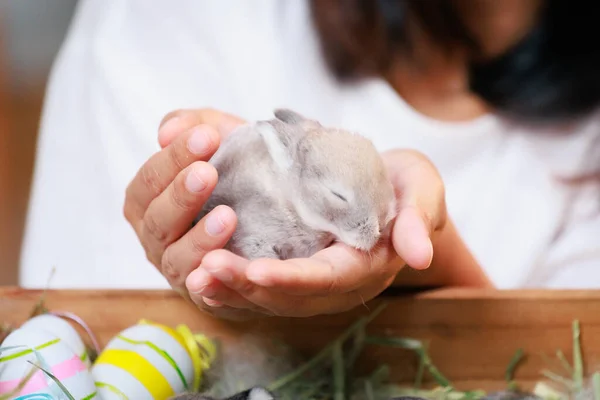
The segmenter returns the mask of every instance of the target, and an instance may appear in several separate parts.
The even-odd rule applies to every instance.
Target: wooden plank
[[[2,257],[0,261],[0,285],[18,285],[18,270],[26,217],[30,196],[30,189],[34,164],[38,125],[45,86],[45,82],[34,83],[30,82],[29,90],[22,90],[17,93],[8,93],[5,112],[9,115],[9,129],[4,132],[0,132],[0,136],[4,135],[0,142],[5,142],[8,151],[3,162],[4,155],[0,154],[0,169],[4,169],[4,184],[0,184],[0,214],[2,223],[0,227],[0,253]]]
[[[23,83],[23,76],[11,76],[9,65],[11,55],[5,37],[8,21],[13,17],[8,10],[14,7],[1,7],[0,18],[0,222],[0,253],[2,257],[0,261],[0,285],[13,285],[18,283],[18,269],[33,170],[38,127],[46,83],[47,76],[27,76],[27,85],[14,85],[15,81]]]
[[[554,363],[556,350],[561,349],[570,360],[572,343],[571,322],[578,318],[582,326],[582,344],[586,369],[597,368],[600,362],[600,341],[595,339],[600,336],[600,291],[494,291],[463,289],[443,289],[410,296],[379,299],[367,305],[372,309],[382,301],[390,302],[383,313],[371,323],[369,330],[371,334],[406,336],[429,342],[431,359],[447,377],[460,388],[502,388],[505,367],[517,349],[521,346],[529,356],[517,371],[516,378],[530,385],[539,378],[541,369],[549,368],[562,374],[558,363]],[[312,354],[339,334],[357,318],[369,312],[364,306],[343,314],[303,319],[271,318],[240,323],[222,321],[200,313],[174,293],[167,291],[125,291],[121,290],[93,291],[48,291],[47,304],[51,309],[73,312],[82,317],[92,328],[103,345],[116,333],[144,318],[171,325],[186,323],[193,329],[230,343],[245,334],[252,333],[282,339],[306,355]],[[372,346],[361,360],[362,368],[367,371],[382,363],[390,365],[393,380],[406,382],[413,379],[416,368],[416,357],[405,351]],[[25,320],[42,292],[8,287],[0,289],[0,321],[18,324]]]
[[[6,28],[6,16],[0,13],[0,221],[4,221],[0,226],[0,252],[3,256],[0,262],[0,285],[13,284],[17,282],[17,267],[15,262],[18,258],[14,246],[14,236],[13,211],[12,207],[13,201],[13,184],[14,166],[11,161],[15,150],[11,148],[11,139],[14,135],[14,126],[9,107],[9,95],[8,84],[9,80],[7,64],[8,52],[4,35]]]

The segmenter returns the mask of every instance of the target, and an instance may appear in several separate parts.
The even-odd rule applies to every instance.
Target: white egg
[[[46,331],[22,327],[10,333],[3,342],[0,348],[5,349],[16,345],[20,348],[3,350],[0,356],[0,394],[9,393],[18,386],[27,375],[35,368],[30,362],[48,368],[50,373],[54,375],[66,388],[75,399],[88,399],[95,396],[96,390],[92,376],[88,368],[66,343],[56,336]],[[62,391],[43,371],[38,369],[19,393],[22,396],[29,394],[54,394],[53,390]],[[43,359],[46,365],[39,362],[32,348],[34,348]]]
[[[194,366],[191,355],[182,336],[176,331],[165,326],[153,324],[138,324],[123,331],[111,340],[97,358],[92,369],[92,373],[96,383],[100,397],[105,400],[120,399],[124,397],[132,399],[143,399],[166,400],[174,395],[192,389],[195,377]]]
[[[92,366],[84,343],[79,334],[72,325],[63,318],[50,314],[43,314],[34,317],[25,322],[21,327],[47,331],[57,337],[61,338],[64,343],[69,346],[69,348],[88,366]]]

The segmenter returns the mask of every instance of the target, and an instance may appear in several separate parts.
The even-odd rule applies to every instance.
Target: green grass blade
[[[571,375],[573,374],[573,368],[569,363],[566,358],[564,354],[561,350],[556,350],[556,355],[560,362],[563,367],[568,374]]]
[[[592,377],[592,382],[594,397],[595,400],[600,400],[600,372],[595,372]]]
[[[509,390],[514,390],[518,387],[514,379],[514,374],[518,364],[522,361],[524,357],[524,353],[522,348],[519,348],[513,356],[510,361],[507,367],[505,374],[505,378]]]
[[[408,338],[380,337],[372,336],[368,336],[365,343],[369,344],[413,350],[419,357],[425,368],[432,376],[438,384],[444,388],[452,388],[450,381],[443,375],[431,361],[427,352],[421,341],[414,339]]]
[[[42,371],[45,374],[59,387],[68,400],[75,400],[75,399],[64,385],[51,373],[44,368],[38,365],[34,364],[29,361],[27,361],[31,364]]]
[[[298,367],[297,369],[267,385],[267,389],[274,392],[293,382],[326,359],[330,355],[333,348],[337,343],[343,343],[359,330],[364,328],[369,323],[380,314],[387,305],[386,302],[377,308],[369,315],[358,320],[345,331],[340,336],[314,356],[314,357]]]
[[[345,369],[343,353],[342,348],[342,343],[338,342],[333,346],[332,354],[333,370],[333,380],[334,396],[334,400],[345,400]]]
[[[580,328],[578,320],[574,320],[572,325],[573,339],[573,364],[574,368],[573,375],[574,389],[576,393],[580,392],[583,388],[583,380],[584,372],[580,340]]]

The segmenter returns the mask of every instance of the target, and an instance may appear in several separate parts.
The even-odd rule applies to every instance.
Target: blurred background
[[[26,213],[35,152],[38,124],[47,78],[55,56],[59,49],[69,25],[77,0],[0,0],[0,285],[16,284],[20,250]]]

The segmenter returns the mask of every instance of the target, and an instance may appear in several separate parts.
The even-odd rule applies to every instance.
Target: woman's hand
[[[265,259],[250,261],[222,249],[233,233],[237,221],[234,211],[224,206],[217,207],[188,232],[189,227],[216,185],[217,172],[206,162],[217,149],[221,139],[243,121],[233,116],[212,110],[186,110],[168,114],[160,125],[159,138],[162,149],[144,164],[128,188],[124,210],[127,219],[136,231],[149,259],[161,272],[174,288],[201,308],[221,317],[236,318],[259,315],[302,317],[346,311],[370,300],[389,287],[405,264],[416,270],[427,269],[432,263],[436,237],[451,237],[454,242],[443,239],[455,248],[460,239],[447,219],[443,183],[435,168],[422,154],[413,151],[395,150],[383,154],[399,203],[399,214],[392,224],[390,237],[368,255],[341,244],[336,244],[306,259],[279,260]],[[466,258],[454,255],[452,261],[463,262]],[[444,266],[443,271],[451,270],[450,266]],[[463,267],[464,274],[472,274]]]
[[[277,260],[265,259],[250,261],[224,250],[217,250],[206,254],[199,268],[191,272],[187,279],[186,284],[192,299],[198,304],[207,304],[213,308],[244,309],[261,314],[295,317],[302,317],[346,311],[375,297],[391,284],[402,267],[406,264],[415,269],[427,269],[431,263],[433,256],[432,236],[446,226],[446,208],[444,198],[444,186],[437,171],[425,157],[413,151],[392,151],[383,154],[399,201],[399,213],[392,226],[390,238],[369,254],[355,250],[342,244],[335,244],[306,259]]]
[[[185,282],[188,275],[200,265],[205,254],[221,247],[228,241],[236,226],[236,217],[234,211],[225,206],[217,207],[190,231],[191,224],[216,185],[217,172],[207,161],[217,149],[222,138],[243,121],[230,115],[213,110],[184,110],[168,114],[163,120],[160,127],[159,140],[162,150],[153,155],[140,169],[127,188],[124,209],[124,215],[135,231],[146,253],[147,257],[167,279],[173,288],[185,294]]]

